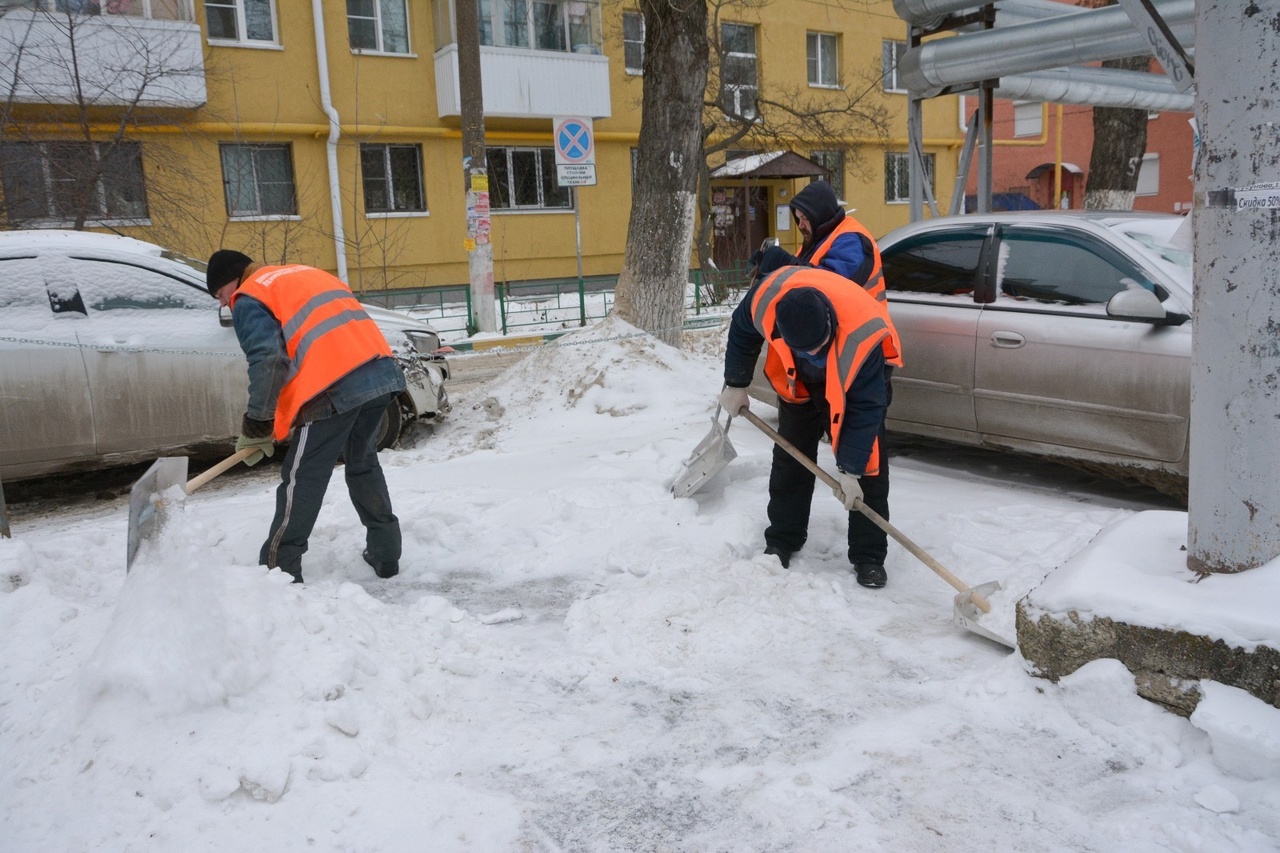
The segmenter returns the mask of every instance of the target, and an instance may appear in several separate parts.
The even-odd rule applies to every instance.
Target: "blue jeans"
[[[354,409],[304,424],[296,430],[283,461],[280,485],[277,489],[275,514],[267,538],[260,551],[260,563],[271,568],[279,568],[300,580],[302,556],[305,552],[334,468],[341,455],[345,460],[345,479],[351,501],[366,531],[366,546],[371,558],[379,563],[396,562],[401,554],[401,533],[397,517],[393,513],[387,485],[377,457],[376,439],[383,412],[396,395],[384,394]]]

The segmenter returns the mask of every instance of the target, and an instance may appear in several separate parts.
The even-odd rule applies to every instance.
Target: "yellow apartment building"
[[[0,0],[0,166],[3,182],[0,228],[83,226],[140,237],[200,259],[222,245],[270,262],[304,262],[339,273],[358,291],[466,284],[469,270],[453,0]],[[621,269],[631,200],[632,154],[639,134],[644,22],[637,4],[596,0],[478,0],[495,280],[504,282],[576,276],[579,241],[584,275],[612,275]],[[786,215],[786,202],[811,176],[771,176],[767,163],[820,164],[859,219],[878,235],[907,222],[906,93],[896,89],[894,62],[907,31],[887,0],[845,5],[798,0],[719,6],[720,36],[729,50],[725,76],[736,105],[854,90],[886,111],[888,134],[744,146],[715,157],[710,184],[720,256],[735,254],[769,235],[794,248],[798,237]],[[954,97],[925,103],[924,145],[940,206],[948,204],[963,136]],[[556,186],[552,123],[557,115],[593,118],[597,184],[573,189]],[[773,158],[782,149],[800,157]]]

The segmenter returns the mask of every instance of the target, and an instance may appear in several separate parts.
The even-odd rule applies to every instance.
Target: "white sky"
[[[337,471],[297,587],[255,565],[273,504],[274,470],[216,482],[189,497],[164,535],[124,574],[127,505],[123,499],[32,515],[12,507],[13,540],[0,540],[0,846],[7,851],[94,850],[586,851],[842,851],[1079,850],[1266,851],[1280,849],[1280,711],[1232,688],[1203,682],[1206,698],[1190,722],[1138,698],[1132,678],[1116,661],[1097,661],[1057,684],[1029,676],[1025,659],[951,624],[954,590],[902,549],[891,544],[888,587],[870,591],[854,584],[844,554],[844,511],[819,486],[808,543],[787,572],[762,552],[770,442],[741,419],[730,430],[740,457],[696,497],[673,500],[668,485],[706,429],[721,375],[722,330],[692,333],[679,353],[611,320],[563,339],[463,397],[433,435],[383,457],[406,545],[400,577],[380,581],[360,559],[363,534]],[[909,458],[893,461],[892,521],[968,584],[1000,581],[988,627],[1012,635],[1014,602],[1033,588],[1037,607],[1079,609],[1205,632],[1234,644],[1280,646],[1280,564],[1192,585],[1179,556],[1186,515]]]

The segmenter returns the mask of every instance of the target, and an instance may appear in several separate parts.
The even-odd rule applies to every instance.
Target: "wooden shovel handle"
[[[968,593],[971,601],[985,613],[990,612],[990,604],[983,596],[977,593],[918,546],[860,499],[855,502],[856,509],[878,526],[959,592]],[[779,446],[819,478],[824,484],[833,489],[840,489],[838,481],[830,475],[780,434],[747,408],[743,408],[737,414],[749,421],[767,435]]]
[[[185,486],[185,491],[188,495],[233,466],[260,451],[256,448],[248,447],[239,451],[188,481]]]

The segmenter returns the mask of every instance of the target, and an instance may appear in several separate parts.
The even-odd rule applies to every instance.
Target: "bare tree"
[[[710,0],[708,40],[711,52],[703,114],[703,158],[699,184],[700,220],[697,241],[699,265],[709,267],[712,252],[711,237],[713,224],[710,183],[711,167],[730,149],[788,149],[802,144],[810,148],[840,153],[849,171],[862,174],[865,165],[856,139],[888,137],[889,115],[879,95],[881,85],[880,50],[873,51],[875,59],[869,67],[833,89],[762,84],[754,75],[754,64],[746,68],[735,54],[732,29],[727,36],[723,18],[742,20],[744,12],[769,5],[772,0]],[[863,0],[844,0],[850,14],[868,6]]]
[[[1134,201],[1141,162],[1146,149],[1148,119],[1147,110],[1093,107],[1094,133],[1084,203],[1085,209],[1131,209]],[[1104,61],[1102,67],[1144,72],[1150,70],[1151,58],[1147,55]],[[1079,5],[1096,8],[1115,4],[1115,0],[1082,0]]]
[[[623,268],[617,285],[615,311],[623,319],[673,345],[680,346],[684,296],[694,228],[698,174],[702,158],[701,117],[707,78],[707,8],[705,0],[640,0],[645,22],[643,104],[637,155],[637,180],[633,196]]]
[[[0,228],[58,223],[82,230],[89,224],[142,222],[148,218],[148,191],[143,179],[142,147],[136,136],[165,126],[176,140],[192,106],[203,100],[205,74],[197,32],[145,26],[145,19],[103,14],[97,3],[33,1],[5,6],[0,17],[0,168],[3,175],[4,203],[0,208]],[[178,176],[188,173],[180,157],[162,144],[148,146],[147,161],[152,168],[172,170]],[[199,209],[187,192],[170,183],[160,198],[190,212]]]

